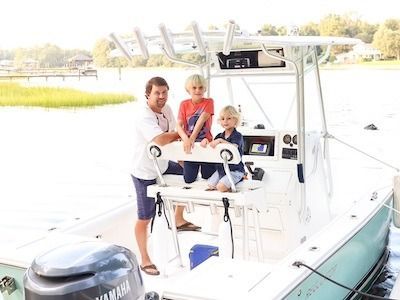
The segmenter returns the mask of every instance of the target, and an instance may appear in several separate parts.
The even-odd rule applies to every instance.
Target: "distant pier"
[[[0,69],[0,80],[8,80],[13,81],[11,80],[27,79],[28,81],[32,78],[45,78],[46,82],[50,78],[62,78],[63,82],[67,78],[74,77],[78,79],[88,77],[94,77],[98,79],[97,69],[78,69],[56,68],[46,68],[44,69],[32,69],[18,70]]]

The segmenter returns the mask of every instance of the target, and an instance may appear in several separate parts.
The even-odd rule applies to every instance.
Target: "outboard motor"
[[[68,300],[87,299],[100,300],[115,299],[128,300],[145,299],[143,281],[135,255],[129,250],[123,247],[96,241],[86,241],[57,248],[35,258],[32,264],[24,275],[25,300]]]

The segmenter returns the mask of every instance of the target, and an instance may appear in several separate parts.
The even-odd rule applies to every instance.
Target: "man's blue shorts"
[[[155,199],[147,196],[147,188],[148,186],[156,183],[156,179],[148,180],[137,178],[131,174],[136,192],[137,203],[137,207],[138,219],[143,220],[148,220],[152,218],[155,214]],[[177,163],[169,160],[168,168],[164,174],[168,174],[181,175],[183,174],[183,168]]]

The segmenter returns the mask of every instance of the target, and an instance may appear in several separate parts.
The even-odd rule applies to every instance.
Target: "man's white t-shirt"
[[[176,122],[171,108],[166,104],[162,109],[160,114],[156,113],[150,109],[146,103],[139,105],[138,111],[136,113],[136,118],[134,127],[133,142],[133,148],[134,150],[131,174],[137,178],[149,180],[157,178],[157,173],[152,160],[147,156],[147,145],[157,136],[165,132],[170,132],[175,131]],[[168,161],[163,160],[159,160],[160,171],[163,173],[167,170],[168,165]]]

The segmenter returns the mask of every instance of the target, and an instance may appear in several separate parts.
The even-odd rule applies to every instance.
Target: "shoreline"
[[[327,64],[321,64],[320,67],[321,70],[329,70],[356,69],[369,69],[390,70],[400,70],[400,61],[394,61],[389,63],[381,62],[376,62],[360,63],[338,64],[331,63]]]

